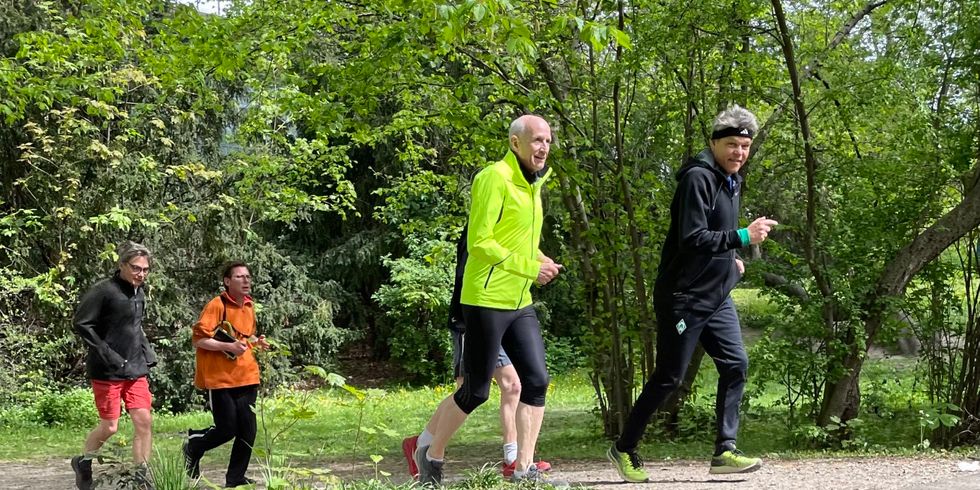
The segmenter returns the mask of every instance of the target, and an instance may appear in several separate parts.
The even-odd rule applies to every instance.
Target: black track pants
[[[226,483],[235,484],[245,481],[245,474],[248,468],[257,431],[256,418],[253,408],[257,400],[258,384],[243,387],[209,390],[208,394],[214,425],[203,431],[192,431],[188,441],[189,452],[193,455],[200,455],[233,439],[234,441],[226,474]]]
[[[634,450],[641,439],[652,416],[682,383],[696,345],[699,340],[706,352],[714,360],[719,376],[716,398],[716,447],[736,440],[739,424],[739,408],[743,394],[747,375],[748,361],[743,342],[738,318],[733,301],[729,298],[709,318],[679,333],[676,328],[677,318],[672,311],[658,309],[656,313],[658,325],[657,354],[655,372],[645,384],[629,416],[616,446],[621,451]]]

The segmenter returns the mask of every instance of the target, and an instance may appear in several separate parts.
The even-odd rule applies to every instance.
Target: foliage
[[[508,120],[531,111],[551,120],[557,142],[548,161],[556,175],[548,182],[543,250],[567,267],[557,283],[535,293],[558,371],[577,352],[588,363],[605,434],[615,434],[640,382],[653,369],[655,323],[649,301],[678,166],[708,143],[712,116],[731,102],[751,108],[763,123],[745,177],[742,222],[765,214],[783,223],[749,259],[746,282],[765,289],[773,307],[742,311],[747,328],[764,328],[767,339],[752,353],[760,383],[781,383],[791,420],[804,415],[824,429],[833,416],[845,422],[862,414],[858,383],[868,349],[915,333],[923,345],[932,401],[960,406],[960,433],[975,433],[979,371],[974,283],[954,287],[975,265],[970,234],[977,224],[977,62],[970,49],[979,40],[977,1],[760,3],[650,2],[361,1],[356,4],[302,0],[236,2],[222,15],[202,15],[190,6],[163,0],[87,0],[75,2],[17,2],[0,6],[0,306],[0,357],[18,360],[0,370],[0,404],[81,382],[83,345],[73,337],[70,317],[77,295],[113,269],[112,245],[124,239],[143,241],[156,255],[145,329],[164,357],[154,373],[159,407],[176,412],[194,408],[187,330],[219,285],[212,271],[226,258],[244,258],[252,265],[262,330],[293,355],[269,358],[267,384],[290,383],[298,365],[332,366],[347,343],[357,340],[427,382],[447,376],[448,337],[442,328],[451,276],[451,246],[465,220],[468,182],[480,167],[503,156]]]
[[[167,449],[158,449],[154,451],[151,461],[149,463],[150,476],[155,490],[187,490],[193,488],[191,479],[187,474],[185,467],[183,452]]]
[[[446,381],[451,375],[451,345],[447,328],[449,315],[449,301],[452,295],[455,268],[456,244],[435,240],[421,243],[410,243],[407,257],[395,259],[388,257],[383,261],[392,271],[391,283],[378,288],[375,298],[385,311],[390,322],[390,331],[387,335],[392,358],[422,382]]]
[[[64,393],[57,393],[49,392],[42,395],[36,400],[33,407],[35,412],[34,418],[38,423],[48,426],[62,426],[72,428],[89,428],[98,417],[91,389],[74,389]]]
[[[930,447],[930,443],[929,439],[925,437],[926,430],[935,431],[941,428],[954,428],[960,423],[960,417],[954,414],[961,411],[960,407],[950,403],[942,403],[937,406],[930,407],[927,409],[919,410],[919,414],[920,440],[918,447],[922,449],[926,449]]]

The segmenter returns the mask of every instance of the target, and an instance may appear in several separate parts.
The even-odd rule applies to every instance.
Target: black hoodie
[[[678,184],[671,206],[671,222],[662,250],[661,261],[654,290],[655,309],[662,312],[672,311],[675,322],[683,318],[689,327],[707,319],[728,297],[740,277],[735,261],[735,250],[743,245],[738,233],[740,181],[738,174],[732,175],[733,188],[729,186],[726,173],[717,165],[710,150],[706,149],[693,158],[679,170],[677,176]]]
[[[147,375],[150,367],[156,363],[156,356],[142,328],[142,322],[145,306],[143,287],[137,288],[122,279],[117,271],[113,277],[98,282],[82,296],[74,317],[74,328],[89,347],[86,365],[90,379],[102,380],[125,380],[134,379]]]

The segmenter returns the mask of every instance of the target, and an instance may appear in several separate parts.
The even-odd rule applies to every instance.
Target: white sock
[[[503,444],[503,451],[504,463],[507,465],[511,465],[516,461],[518,449],[518,446],[516,442],[510,442]]]
[[[417,446],[420,447],[429,446],[433,441],[433,435],[426,429],[420,434],[418,439]]]

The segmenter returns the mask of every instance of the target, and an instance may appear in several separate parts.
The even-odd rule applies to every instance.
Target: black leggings
[[[517,310],[500,310],[491,308],[463,305],[462,309],[466,327],[462,375],[464,384],[454,393],[454,400],[460,409],[468,414],[488,399],[492,377],[502,346],[510,358],[521,381],[520,402],[530,406],[541,407],[545,405],[546,393],[550,380],[545,363],[545,351],[535,310],[530,306]]]
[[[243,387],[209,390],[209,397],[214,425],[202,431],[192,430],[188,442],[189,453],[198,456],[233,439],[234,442],[226,475],[226,484],[240,484],[245,481],[245,474],[248,468],[257,431],[256,417],[253,409],[257,398],[258,384]]]

